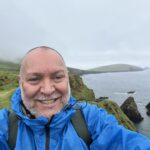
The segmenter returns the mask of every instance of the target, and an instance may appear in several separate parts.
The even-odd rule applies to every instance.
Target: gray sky
[[[30,49],[37,46],[43,45],[52,47],[61,53],[66,61],[67,66],[84,69],[105,65],[120,63],[126,63],[143,67],[150,66],[150,0],[123,0],[125,1],[117,0],[10,0],[0,0],[0,58],[10,59],[12,60],[20,58]]]

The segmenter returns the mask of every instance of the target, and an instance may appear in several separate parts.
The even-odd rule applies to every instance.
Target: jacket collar
[[[19,87],[18,87],[12,97],[11,103],[12,105],[12,109],[19,117],[21,119],[28,125],[30,126],[33,125],[33,126],[36,125],[46,125],[49,121],[46,117],[42,116],[38,118],[33,118],[30,116],[29,118],[27,110],[23,107],[22,102],[21,95],[21,91]],[[51,126],[55,128],[59,128],[61,127],[62,129],[62,124],[63,124],[67,123],[65,122],[71,119],[70,118],[73,114],[76,111],[73,109],[73,105],[76,103],[76,99],[71,96],[69,101],[65,107],[58,113],[54,115],[50,125]]]

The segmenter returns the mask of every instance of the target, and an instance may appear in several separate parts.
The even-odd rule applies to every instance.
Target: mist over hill
[[[113,65],[102,66],[87,70],[89,71],[102,72],[119,72],[134,71],[140,71],[144,70],[144,69],[140,67],[127,64],[111,64]]]
[[[127,64],[114,64],[112,65],[102,66],[86,70],[82,70],[73,68],[68,68],[70,72],[72,72],[79,75],[88,74],[104,73],[113,72],[123,72],[138,71],[142,71],[146,69],[147,68],[142,68],[140,67]]]
[[[86,70],[79,69],[70,67],[67,67],[70,73],[77,74],[77,75],[90,74],[102,73],[115,72],[122,72],[137,71],[142,71],[146,69],[147,68],[142,68],[140,67],[127,64],[114,64],[112,65],[102,66]],[[21,63],[7,61],[1,60],[0,61],[0,68],[1,70],[5,69],[12,70],[19,70],[20,64]]]
[[[20,64],[15,62],[8,61],[4,60],[0,60],[0,69],[3,70],[19,70]]]

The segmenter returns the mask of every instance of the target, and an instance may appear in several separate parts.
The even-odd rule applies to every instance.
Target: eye
[[[64,74],[57,74],[55,77],[55,81],[58,82],[62,81],[65,76]]]
[[[37,81],[39,79],[37,78],[30,78],[32,79],[28,79],[28,81]]]
[[[40,78],[38,77],[29,77],[27,80],[29,83],[34,84],[38,83],[40,80]]]

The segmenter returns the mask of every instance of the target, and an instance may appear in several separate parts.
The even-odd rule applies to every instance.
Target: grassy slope
[[[10,70],[4,71],[5,70],[1,71],[0,72],[0,108],[5,107],[10,107],[10,97],[15,88],[18,86],[18,82],[17,78],[18,74],[18,71],[14,71]],[[95,98],[93,90],[88,89],[83,83],[81,78],[77,75],[69,74],[70,82],[72,93],[72,95],[78,99],[91,100],[91,99],[94,100]]]
[[[73,74],[70,73],[69,76],[70,83],[72,95],[78,99],[89,100],[94,100],[95,98],[95,96],[93,90],[90,89],[85,85],[84,84],[81,77],[77,75]]]
[[[10,108],[10,102],[11,96],[13,92],[18,85],[17,77],[18,75],[18,71],[6,70],[8,71],[1,70],[0,73],[0,108],[4,108],[5,107]]]
[[[0,108],[4,108],[5,107],[10,108],[10,102],[11,96],[15,89],[18,85],[17,77],[18,73],[18,71],[12,70],[12,66],[10,71],[10,68],[8,71],[5,67],[5,69],[0,69]],[[90,102],[93,103],[100,107],[104,108],[109,112],[115,115],[117,119],[118,119],[120,124],[124,125],[126,127],[131,130],[136,130],[134,126],[122,112],[123,111],[120,111],[119,107],[115,106],[118,105],[111,102],[104,101],[99,103],[94,102]],[[80,78],[76,78],[76,74],[74,77],[74,74],[71,78],[70,76],[71,86],[73,89],[73,95],[78,98],[85,99],[89,99],[93,100],[94,99],[94,95],[93,91],[88,89],[82,82],[82,79]]]
[[[10,90],[0,92],[0,108],[6,108],[10,109],[11,101],[10,102],[11,98],[11,97],[16,88],[11,88],[13,89],[8,89]]]
[[[107,110],[108,113],[112,114],[116,117],[119,122],[119,124],[120,124],[127,128],[131,130],[136,131],[136,129],[134,125],[129,119],[123,112],[118,105],[118,104],[112,101],[108,100],[104,100],[102,101],[94,103],[96,102],[91,102],[97,105],[99,107],[101,107]]]
[[[3,70],[19,70],[19,66],[21,66],[17,63],[10,62],[8,61],[4,61],[0,60],[0,69]]]

